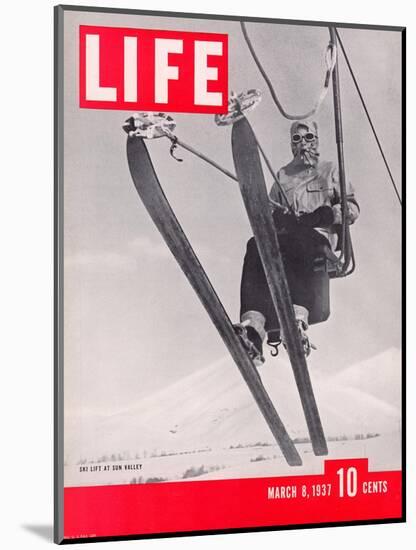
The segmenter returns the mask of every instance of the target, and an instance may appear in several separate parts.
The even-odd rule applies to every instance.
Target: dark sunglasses
[[[307,132],[306,134],[302,136],[302,135],[297,133],[292,135],[292,142],[295,144],[297,144],[301,142],[303,138],[307,142],[311,142],[315,140],[316,138],[315,134],[314,134],[311,132]]]

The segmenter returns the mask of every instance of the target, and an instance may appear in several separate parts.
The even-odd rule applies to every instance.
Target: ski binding
[[[130,137],[134,136],[146,139],[153,139],[166,136],[172,136],[176,125],[176,123],[171,116],[161,112],[157,113],[151,112],[141,112],[134,114],[126,120],[125,124],[123,124],[123,128]]]
[[[265,358],[262,354],[252,342],[248,338],[246,326],[242,323],[237,323],[233,325],[235,332],[240,339],[250,358],[253,362],[256,367],[261,366],[265,362]]]
[[[257,89],[250,89],[246,92],[242,92],[238,94],[231,92],[228,104],[228,112],[225,114],[215,114],[215,121],[218,126],[224,126],[233,124],[244,116],[248,112],[255,108],[261,102],[261,92]]]

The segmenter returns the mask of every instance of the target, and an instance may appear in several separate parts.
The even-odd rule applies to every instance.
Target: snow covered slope
[[[228,356],[207,367],[144,399],[128,410],[102,416],[83,414],[65,419],[65,459],[68,464],[75,464],[80,458],[95,460],[102,456],[122,456],[134,458],[135,454],[212,449],[227,448],[231,446],[274,442],[270,432],[238,370]],[[312,379],[319,408],[327,437],[354,437],[358,435],[397,433],[400,429],[400,352],[396,349],[389,349],[379,355],[328,378],[312,372]],[[283,351],[277,360],[269,359],[260,372],[264,383],[291,436],[295,438],[307,437],[307,430],[291,367]]]

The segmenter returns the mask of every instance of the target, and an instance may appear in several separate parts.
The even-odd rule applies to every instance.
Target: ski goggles
[[[307,132],[306,134],[302,135],[298,133],[293,134],[291,140],[292,138],[292,143],[296,144],[300,143],[304,139],[308,144],[316,139],[316,135],[311,132]]]

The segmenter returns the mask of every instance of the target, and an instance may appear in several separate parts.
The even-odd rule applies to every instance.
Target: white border
[[[2,7],[2,29],[0,34],[1,68],[1,190],[1,235],[3,265],[1,271],[1,328],[0,363],[2,370],[2,395],[0,400],[2,481],[0,502],[2,523],[1,537],[4,548],[42,548],[50,543],[53,512],[52,495],[52,415],[53,277],[52,273],[53,205],[53,108],[53,2],[48,0],[6,2]],[[242,549],[256,546],[268,550],[276,547],[338,549],[362,548],[376,544],[379,550],[395,547],[411,548],[416,537],[415,444],[415,350],[408,348],[408,394],[408,524],[306,530],[128,542],[105,543],[105,548],[140,544],[141,548],[200,549],[204,548],[228,549],[237,543]],[[212,0],[208,6],[185,0],[178,0],[173,4],[167,0],[153,0],[150,4],[131,1],[87,1],[72,4],[140,9],[210,12],[216,14],[235,14],[296,19],[306,19],[403,26],[408,26],[408,121],[415,120],[415,50],[416,22],[409,2],[402,0],[373,2],[308,0],[276,3],[265,0],[245,4],[230,0]],[[408,227],[409,242],[408,281],[415,280],[415,257],[411,247],[412,236],[416,236],[416,216],[409,216]],[[409,334],[415,327],[412,312],[416,311],[414,290],[408,285]],[[414,170],[409,161],[407,203],[415,205]],[[409,151],[415,151],[414,132],[409,121]]]

